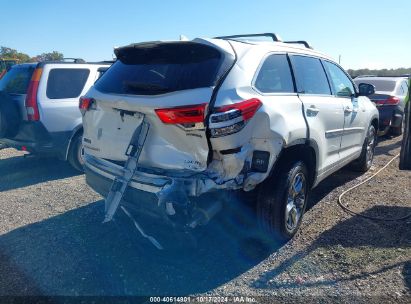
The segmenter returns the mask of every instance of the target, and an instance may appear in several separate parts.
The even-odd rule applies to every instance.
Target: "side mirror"
[[[374,85],[369,84],[365,83],[361,83],[358,85],[359,91],[359,96],[369,96],[375,94],[375,89]]]

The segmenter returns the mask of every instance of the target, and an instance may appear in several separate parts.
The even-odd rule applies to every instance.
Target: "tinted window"
[[[387,91],[389,92],[394,91],[396,85],[396,81],[394,80],[373,79],[369,79],[365,78],[360,79],[356,78],[355,81],[356,84],[365,83],[370,84],[375,86],[375,90],[378,91]]]
[[[336,65],[332,63],[325,61],[323,61],[325,67],[330,77],[331,84],[334,90],[334,94],[338,96],[347,97],[351,97],[355,92],[354,87],[351,81],[345,73]]]
[[[255,87],[260,91],[265,93],[288,92],[294,92],[293,82],[290,69],[286,55],[269,55],[264,62],[259,72],[255,82]]]
[[[53,99],[74,98],[79,97],[88,78],[90,71],[87,69],[69,69],[59,68],[57,69],[51,69],[48,77],[46,94],[49,99]]]
[[[330,95],[331,93],[327,78],[320,60],[315,58],[302,56],[292,56],[292,61],[297,84],[297,89],[299,93],[314,94],[325,94]]]
[[[34,66],[18,67],[17,66],[10,69],[4,76],[0,81],[0,91],[5,91],[12,94],[26,94],[31,77],[34,70]]]
[[[185,43],[180,42],[178,43],[163,43],[122,48],[116,53],[118,60],[103,75],[96,83],[95,88],[106,93],[148,95],[153,95],[182,90],[214,86],[225,70],[227,66],[227,62],[223,59],[223,55],[217,50],[208,46],[196,43],[189,42]]]

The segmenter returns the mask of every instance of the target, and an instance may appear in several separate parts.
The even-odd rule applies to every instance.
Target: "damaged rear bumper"
[[[194,228],[200,225],[204,225],[222,209],[222,201],[226,199],[225,195],[211,198],[207,195],[201,196],[209,191],[211,196],[214,189],[237,189],[242,186],[235,181],[230,181],[220,185],[215,182],[210,178],[203,174],[195,174],[191,176],[161,176],[140,171],[137,170],[125,191],[123,196],[123,200],[132,205],[140,213],[163,219],[167,223],[173,226],[182,224],[183,227]],[[85,154],[84,156],[86,180],[87,184],[97,192],[105,197],[109,194],[113,181],[117,176],[121,176],[123,168],[117,164]],[[183,218],[175,215],[184,214]]]
[[[197,197],[208,192],[221,189],[232,190],[242,188],[243,183],[242,176],[223,183],[218,183],[205,173],[197,173],[189,175],[183,175],[171,174],[166,176],[162,175],[153,174],[141,171],[137,171],[131,181],[127,190],[126,197],[127,199],[127,193],[134,193],[138,196],[131,195],[141,201],[140,193],[144,192],[153,194],[159,200],[168,193],[174,191],[182,192],[189,197]],[[97,192],[104,196],[108,194],[112,182],[116,176],[120,176],[123,169],[121,166],[109,161],[86,154],[84,155],[85,165],[86,181]]]

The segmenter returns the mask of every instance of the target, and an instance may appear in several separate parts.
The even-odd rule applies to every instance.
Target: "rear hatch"
[[[0,81],[0,91],[3,91],[9,94],[18,107],[20,117],[25,120],[27,118],[25,106],[25,100],[28,88],[31,78],[37,64],[22,64],[13,66],[4,76]]]
[[[140,125],[143,118],[151,125],[140,159],[140,166],[168,170],[178,170],[201,171],[206,170],[209,151],[205,120],[215,85],[231,67],[235,59],[228,44],[226,49],[202,40],[200,42],[157,42],[138,44],[116,49],[117,61],[97,82],[86,95],[93,100],[85,111],[83,120],[84,132],[83,142],[86,153],[97,157],[119,162],[126,160],[125,153],[134,130]]]

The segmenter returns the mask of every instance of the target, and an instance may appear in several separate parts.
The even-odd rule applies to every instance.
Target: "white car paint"
[[[84,132],[83,144],[85,153],[86,167],[100,175],[98,165],[100,159],[123,161],[127,158],[124,153],[134,130],[141,121],[141,116],[136,114],[122,120],[117,109],[131,111],[144,114],[151,127],[150,132],[142,152],[139,163],[143,168],[159,169],[158,178],[167,177],[174,181],[176,175],[181,174],[191,179],[186,192],[196,196],[214,189],[237,189],[252,190],[268,176],[282,150],[297,143],[315,142],[317,151],[317,160],[315,185],[326,177],[351,161],[359,157],[368,127],[374,119],[378,119],[378,112],[373,104],[365,97],[346,99],[329,95],[325,96],[291,93],[261,93],[252,85],[263,59],[270,54],[301,54],[331,61],[329,57],[307,48],[277,42],[271,43],[247,43],[217,39],[196,39],[192,42],[214,46],[229,55],[236,54],[237,60],[218,90],[213,107],[221,107],[257,97],[263,104],[240,132],[230,135],[209,139],[212,151],[208,149],[206,126],[202,125],[189,130],[177,125],[167,125],[161,122],[153,110],[157,108],[197,104],[210,101],[214,87],[189,90],[151,96],[105,94],[92,87],[86,95],[96,99],[96,108],[86,112],[83,118]],[[250,164],[254,150],[268,151],[270,155],[267,172],[243,172],[245,167]],[[148,189],[144,184],[134,181],[130,186],[158,194],[171,186],[167,185]],[[113,163],[105,162],[105,177],[113,179],[119,166]],[[236,153],[222,154],[223,150],[239,149]],[[351,115],[345,114],[346,106],[352,110]],[[207,163],[210,151],[214,157]],[[209,128],[213,128],[213,123],[209,120]],[[145,172],[137,175],[147,177]]]

